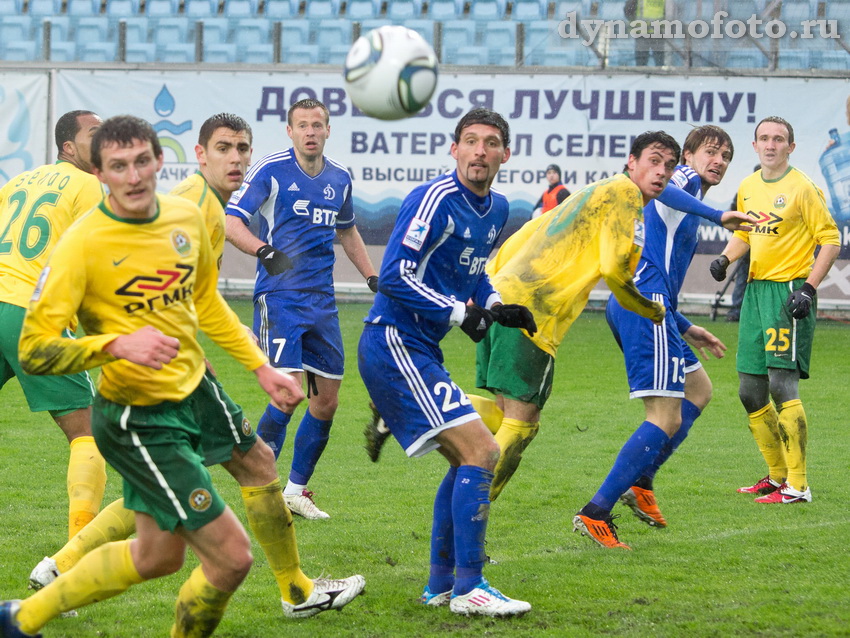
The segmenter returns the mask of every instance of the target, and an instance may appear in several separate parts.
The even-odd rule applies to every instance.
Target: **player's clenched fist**
[[[265,364],[254,370],[260,385],[278,407],[282,409],[295,408],[305,397],[300,383],[291,375],[276,369],[267,364]]]
[[[494,317],[492,313],[486,309],[474,304],[466,306],[466,313],[460,327],[473,341],[477,343],[483,340],[487,331],[494,322]]]
[[[168,336],[152,326],[147,325],[128,335],[121,335],[104,347],[104,351],[119,359],[124,359],[133,363],[157,369],[162,369],[163,365],[168,363],[176,356],[179,349],[179,342],[176,338]]]
[[[290,258],[280,251],[275,249],[270,244],[265,244],[256,250],[256,255],[262,265],[269,274],[274,276],[279,275],[293,268],[293,263]]]

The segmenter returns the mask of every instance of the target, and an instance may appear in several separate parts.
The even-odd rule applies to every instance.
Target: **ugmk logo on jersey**
[[[137,275],[115,290],[115,294],[122,296],[137,297],[148,297],[143,301],[133,301],[124,305],[125,311],[131,315],[139,311],[146,310],[150,311],[163,308],[192,296],[194,284],[184,285],[194,271],[194,266],[186,264],[175,264],[175,270],[165,269],[158,269],[155,276],[149,275]],[[170,292],[166,292],[176,283],[178,285]],[[151,293],[163,293],[150,296]]]
[[[769,234],[778,235],[778,229],[775,225],[784,219],[772,212],[768,213],[751,211],[747,211],[747,215],[753,218],[753,227],[751,232],[761,234]]]

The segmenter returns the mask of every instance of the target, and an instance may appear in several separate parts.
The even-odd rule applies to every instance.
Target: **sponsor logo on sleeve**
[[[641,247],[645,246],[645,231],[644,222],[640,220],[634,219],[634,244]]]
[[[417,251],[421,249],[430,230],[430,225],[420,219],[414,218],[410,223],[402,244]]]

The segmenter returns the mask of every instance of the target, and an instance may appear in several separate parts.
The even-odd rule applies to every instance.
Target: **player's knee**
[[[164,577],[175,573],[181,569],[185,560],[185,552],[180,551],[178,552],[166,552],[162,553],[150,552],[145,552],[140,556],[141,560],[136,564],[136,568],[139,574],[142,578],[149,579]]]
[[[226,550],[220,556],[218,567],[220,573],[219,578],[220,578],[234,588],[246,577],[253,563],[253,558],[248,537],[243,534],[241,538],[233,539],[227,543]]]
[[[278,476],[274,452],[265,442],[258,438],[256,442],[241,459],[241,476],[236,478],[241,485],[265,485],[275,480]]]

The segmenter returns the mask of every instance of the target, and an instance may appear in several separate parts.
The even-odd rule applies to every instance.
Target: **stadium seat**
[[[387,17],[396,22],[401,22],[420,17],[422,13],[422,3],[415,0],[401,0],[394,2],[389,2],[387,6]]]
[[[7,61],[22,62],[34,61],[38,59],[38,50],[34,41],[30,40],[24,41],[3,41],[1,45],[2,49],[3,60]]]
[[[363,35],[374,29],[379,27],[393,24],[393,21],[388,18],[374,18],[361,21],[361,35]]]
[[[299,65],[308,64],[318,64],[319,50],[318,46],[305,44],[288,47],[284,47],[281,52],[282,62],[288,64],[295,64]]]
[[[516,49],[487,48],[487,56],[488,64],[497,66],[510,67],[516,66]]]
[[[27,13],[34,18],[57,16],[62,13],[62,0],[29,0],[28,9]]]
[[[74,39],[78,46],[88,42],[104,42],[108,40],[109,30],[109,22],[107,16],[100,16],[98,17],[91,17],[79,18],[76,22],[74,30]]]
[[[73,17],[89,17],[99,15],[101,7],[99,0],[68,0],[66,8],[67,15]]]
[[[753,15],[761,15],[761,7],[758,6],[755,0],[728,0],[726,9],[729,14],[728,20],[740,20],[745,21]],[[712,8],[711,14],[715,13]],[[705,0],[702,1],[705,5]]]
[[[156,45],[152,43],[142,42],[134,42],[126,44],[126,50],[125,61],[129,63],[153,63],[156,59]]]
[[[467,65],[479,66],[488,64],[487,52],[483,48],[476,46],[464,45],[448,51],[444,61],[446,64]]]
[[[527,57],[533,51],[538,51],[542,53],[548,46],[556,31],[557,26],[555,22],[544,21],[535,21],[525,24],[524,31],[524,53]]]
[[[715,12],[713,0],[704,0],[700,3],[695,0],[676,0],[672,8],[672,18],[677,19],[685,23],[691,22],[698,19],[700,20],[709,21]]]
[[[115,28],[116,40],[120,31],[120,24],[123,20],[126,26],[126,40],[128,44],[133,43],[145,43],[149,42],[149,22],[147,17],[130,17],[118,21],[118,23]]]
[[[237,21],[232,32],[231,41],[242,47],[254,44],[264,44],[269,43],[271,38],[270,25],[268,20],[257,18],[258,19],[246,18]]]
[[[0,16],[16,16],[22,14],[23,0],[0,0]]]
[[[203,25],[203,40],[204,44],[216,44],[228,42],[230,37],[231,27],[231,21],[223,17],[206,18],[201,21]]]
[[[462,0],[430,0],[427,4],[426,17],[436,21],[448,21],[463,17],[463,4]]]
[[[472,0],[469,7],[469,18],[478,21],[484,21],[499,20],[505,18],[506,4],[504,0]]]
[[[760,51],[751,49],[737,50],[738,49],[729,51],[726,57],[725,64],[726,68],[745,68],[756,69],[765,68],[767,64],[767,59]]]
[[[312,0],[305,3],[305,16],[311,20],[335,18],[338,14],[339,5],[333,0]]]
[[[809,51],[794,50],[784,49],[780,49],[777,68],[790,70],[794,69],[799,70],[807,70],[811,68],[810,57],[811,55]]]
[[[164,18],[169,18],[177,15],[179,11],[179,0],[146,0],[145,5],[144,13],[147,17]]]
[[[404,21],[404,26],[420,34],[427,42],[433,46],[434,40],[434,21],[422,18],[424,19],[413,19]]]
[[[319,63],[339,66],[343,65],[351,45],[337,44],[319,48]]]
[[[59,41],[67,41],[71,40],[71,36],[70,19],[65,16],[54,16],[47,18],[43,18],[36,28],[35,37],[35,41],[39,46],[45,41],[46,22],[50,24],[50,38],[52,42]]]
[[[196,62],[195,48],[194,44],[170,43],[157,48],[158,54],[158,61],[165,63],[192,63]]]
[[[89,42],[83,44],[78,47],[78,59],[83,62],[114,62],[116,59],[116,42]]]
[[[274,63],[274,47],[270,44],[252,44],[245,47],[238,47],[239,61],[246,64],[270,64]]]
[[[298,15],[299,0],[265,0],[264,11],[265,16],[270,19],[283,19],[293,17]]]
[[[324,19],[319,22],[314,30],[315,34],[315,43],[321,48],[319,49],[336,45],[345,45],[350,47],[352,40],[351,22],[343,19]]]
[[[624,8],[625,0],[607,0],[598,4],[596,18],[606,20],[625,20]]]
[[[817,68],[828,70],[840,70],[845,71],[850,70],[850,54],[843,50],[837,51],[825,51],[819,52],[818,59]]]
[[[153,38],[153,42],[157,45],[158,51],[158,56],[162,57],[164,48],[168,45],[175,44],[185,44],[189,42],[190,28],[189,30],[190,21],[184,17],[178,17],[174,18],[163,18],[159,20],[153,25],[151,31]],[[174,54],[179,55],[179,52]]]
[[[28,16],[8,15],[0,16],[0,44],[25,41],[34,41],[32,37],[33,33],[33,22],[32,18]]]
[[[48,60],[58,62],[67,62],[76,61],[77,57],[77,47],[75,42],[71,41],[60,41],[53,40],[50,45],[50,56]]]
[[[597,57],[588,51],[586,47],[579,48],[535,50],[527,56],[525,61],[526,65],[530,65],[552,67],[587,66],[593,67],[599,65],[599,61]]]
[[[546,20],[548,12],[548,4],[547,0],[514,0],[512,7],[511,18],[516,21],[527,22],[539,20]]]
[[[442,32],[442,49],[443,61],[448,62],[449,59],[456,59],[456,53],[458,48],[475,45],[475,23],[470,21],[454,21],[452,22],[444,22]]]
[[[287,49],[293,46],[300,46],[310,44],[310,32],[309,23],[302,20],[291,20],[282,22],[281,33],[281,45],[283,49]]]
[[[556,3],[553,18],[558,21],[563,19],[570,13],[575,12],[577,16],[581,16],[586,17],[590,15],[590,8],[585,6],[581,0],[561,0]],[[683,0],[686,1],[693,1],[691,0]]]
[[[237,45],[230,43],[219,43],[207,44],[205,43],[203,49],[203,62],[213,64],[232,64],[236,62],[237,54]]]
[[[250,18],[256,18],[258,15],[258,7],[256,3],[251,0],[224,0],[224,15],[231,19]]]
[[[137,0],[107,0],[106,9],[106,14],[109,18],[113,29],[121,19],[133,18],[139,16]]]
[[[348,0],[346,7],[345,17],[350,20],[361,20],[375,18],[380,14],[381,5],[380,0]]]
[[[187,17],[194,18],[204,18],[218,16],[218,0],[185,0],[184,9],[184,13]]]

